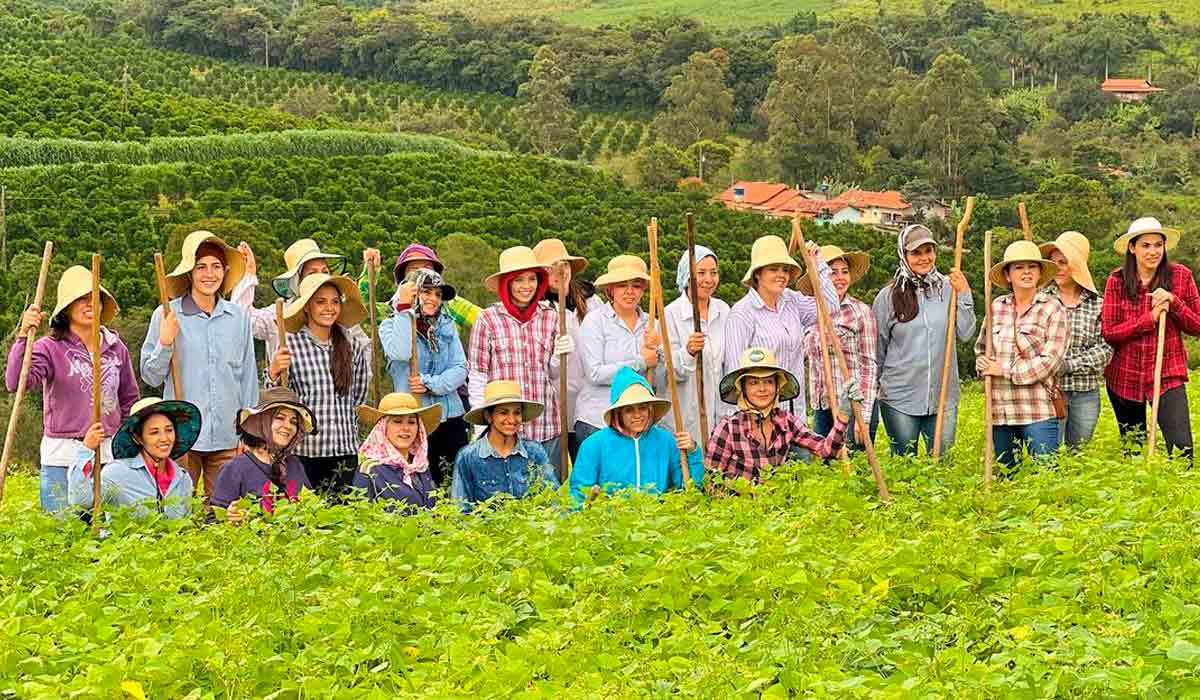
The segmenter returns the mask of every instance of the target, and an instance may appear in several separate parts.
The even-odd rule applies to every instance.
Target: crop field
[[[881,507],[862,459],[848,482],[835,465],[791,465],[746,497],[714,498],[696,492],[664,498],[616,497],[570,513],[555,494],[462,516],[448,505],[411,518],[356,504],[331,508],[311,499],[245,527],[114,520],[111,536],[97,541],[76,521],[51,519],[36,510],[36,482],[28,473],[14,475],[0,521],[0,693],[5,697],[592,697],[1183,697],[1200,693],[1200,562],[1194,524],[1200,506],[1196,473],[1177,462],[1121,458],[1108,408],[1093,446],[1050,467],[1033,467],[986,493],[979,486],[981,395],[968,387],[951,464],[884,458],[895,502]]]

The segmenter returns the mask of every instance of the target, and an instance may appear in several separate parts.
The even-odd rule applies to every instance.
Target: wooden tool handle
[[[276,328],[277,332],[279,349],[287,349],[286,327],[286,323],[284,315],[284,301],[280,298],[275,301]],[[280,374],[279,379],[279,385],[284,388],[289,388],[289,372],[285,368]]]
[[[101,421],[102,415],[101,323],[102,305],[100,286],[101,256],[93,253],[91,262],[92,282],[91,296],[92,320],[92,341],[93,345],[92,360],[92,412],[93,424]],[[95,531],[99,530],[102,507],[101,498],[102,447],[97,445],[92,463],[93,497],[92,524]]]
[[[1164,359],[1165,339],[1167,320],[1167,313],[1163,312],[1159,317],[1158,322],[1153,391],[1152,405],[1150,423],[1147,434],[1148,436],[1147,455],[1153,457],[1156,452],[1157,430],[1162,380],[1162,371]]]
[[[169,300],[163,257],[161,253],[155,253],[155,262],[156,279],[159,293],[160,304],[163,309],[164,317],[168,308]],[[175,399],[180,400],[184,399],[183,389],[180,376],[178,342],[172,349],[172,356],[170,362],[170,370]]]

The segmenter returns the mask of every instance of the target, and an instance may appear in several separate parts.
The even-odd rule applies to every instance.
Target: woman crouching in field
[[[383,499],[412,511],[419,508],[431,508],[435,502],[433,492],[436,487],[429,469],[429,436],[439,425],[441,417],[441,405],[433,404],[422,407],[415,397],[407,393],[391,393],[384,397],[377,408],[365,405],[358,408],[359,419],[371,431],[359,450],[359,470],[354,479],[354,488],[363,490],[369,501]]]

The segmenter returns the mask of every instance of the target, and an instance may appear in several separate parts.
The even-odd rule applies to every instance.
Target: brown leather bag
[[[1067,416],[1067,403],[1066,398],[1062,390],[1056,385],[1047,385],[1049,390],[1055,413],[1056,418],[1064,420]]]

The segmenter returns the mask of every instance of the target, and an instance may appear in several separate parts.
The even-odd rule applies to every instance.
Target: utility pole
[[[128,106],[129,78],[128,63],[125,63],[123,68],[122,83],[122,111],[128,115]]]
[[[264,66],[269,68],[269,37],[270,25],[268,24],[264,29]]]

